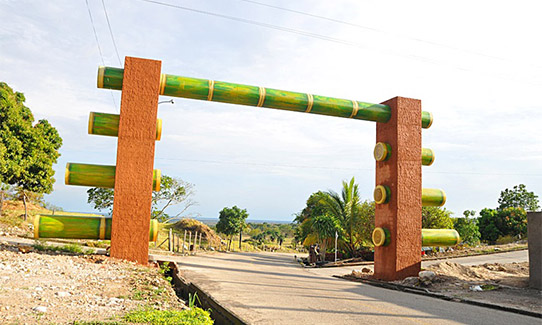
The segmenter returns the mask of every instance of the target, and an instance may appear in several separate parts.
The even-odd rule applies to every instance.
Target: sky
[[[114,165],[116,160],[116,138],[87,135],[88,112],[119,113],[121,92],[96,88],[97,66],[122,67],[125,56],[162,60],[162,73],[260,86],[375,103],[399,96],[421,99],[423,110],[433,113],[434,124],[422,132],[423,147],[434,149],[437,158],[432,166],[423,166],[423,188],[442,188],[447,194],[446,208],[461,217],[463,211],[496,207],[500,191],[523,183],[542,198],[542,79],[541,4],[537,1],[394,1],[339,0],[335,1],[199,0],[72,0],[30,1],[0,0],[0,79],[23,94],[36,119],[46,119],[57,128],[64,142],[55,168],[54,192],[45,196],[45,200],[68,211],[94,212],[87,202],[86,187],[64,186],[64,170],[67,162]],[[355,177],[362,199],[371,199],[375,183],[373,150],[376,130],[372,122],[176,98],[173,103],[159,104],[158,116],[163,120],[162,140],[156,143],[155,168],[195,185],[194,205],[187,212],[195,216],[217,219],[220,209],[236,205],[249,211],[249,220],[290,220],[302,209],[311,193],[321,190],[341,191],[342,182]],[[172,207],[167,212],[175,215],[182,207]]]

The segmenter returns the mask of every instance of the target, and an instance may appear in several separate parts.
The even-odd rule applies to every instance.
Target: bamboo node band
[[[34,218],[33,224],[34,228],[34,238],[37,239],[39,238],[39,231],[40,215],[36,215]]]
[[[106,225],[106,221],[104,217],[102,217],[101,219],[100,217],[99,239],[101,240],[105,239]]]
[[[314,100],[313,95],[307,93],[308,101],[307,108],[305,112],[307,113],[311,113],[310,112],[313,106]]]
[[[210,101],[212,101],[214,89],[214,80],[210,80],[208,81],[209,83],[209,87],[207,100]]]
[[[352,114],[351,114],[350,118],[352,118],[356,116],[358,112],[359,108],[358,102],[354,100],[352,100],[353,106]]]
[[[166,74],[161,74],[160,79],[160,89],[159,94],[162,95],[164,94],[166,83]]]
[[[99,66],[98,70],[97,87],[99,88],[103,88],[104,81],[105,67],[106,66]]]
[[[262,107],[264,103],[266,94],[266,91],[264,87],[259,87],[259,98],[258,102],[257,107]]]

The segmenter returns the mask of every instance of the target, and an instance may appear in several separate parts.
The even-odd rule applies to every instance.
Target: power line
[[[122,61],[121,61],[119,53],[117,47],[112,30],[110,22],[107,11],[104,0],[102,0],[102,4],[107,22],[110,34],[114,47],[117,57],[119,64],[119,66],[122,66]]]
[[[100,56],[101,60],[103,66],[105,66],[104,56],[103,55],[95,27],[94,21],[92,15],[88,1],[89,0],[85,0],[87,9],[88,11],[92,27],[96,42]],[[115,110],[118,112],[119,110],[117,107],[113,93],[110,89],[110,93]]]
[[[301,15],[323,20],[329,21],[335,23],[349,26],[380,33],[386,34],[390,34],[393,36],[408,39],[414,41],[454,50],[489,58],[517,63],[517,62],[512,60],[483,53],[456,47],[436,42],[394,33],[375,28],[362,25],[346,21],[301,11],[269,4],[253,0],[238,0],[245,2],[257,5],[271,8],[283,11],[290,12]],[[530,64],[529,65],[540,68],[539,66]]]
[[[85,0],[91,23],[95,38],[96,42],[99,52],[101,59],[102,63],[105,67],[105,63],[102,50],[100,45],[95,27],[94,21],[92,16],[88,0]]]
[[[207,11],[154,0],[138,0],[145,2],[167,7],[188,11],[238,22],[281,31],[304,36],[354,47],[365,49],[369,49],[383,54],[397,56],[407,58],[437,65],[446,65],[452,68],[462,71],[475,72],[474,70],[460,66],[450,64],[446,64],[430,58],[412,54],[405,54],[401,52],[387,49],[387,50],[367,46],[360,43],[306,31],[262,22],[254,20],[231,16],[214,12]],[[507,80],[510,80],[505,76],[500,74],[478,71],[478,72]],[[537,85],[536,83],[532,83],[522,78],[515,81]]]

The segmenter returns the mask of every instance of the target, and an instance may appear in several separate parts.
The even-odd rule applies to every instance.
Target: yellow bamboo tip
[[[424,148],[423,150],[429,151],[431,155],[431,159],[429,163],[428,162],[427,166],[431,166],[435,160],[435,154],[433,150],[428,148]]]
[[[39,238],[39,231],[40,215],[36,215],[34,218],[33,224],[34,228],[34,238],[37,239]]]
[[[442,194],[442,202],[440,206],[444,206],[446,202],[447,199],[446,194],[443,190],[441,190]]]
[[[104,77],[105,71],[105,66],[99,66],[98,70],[97,83],[97,87],[99,88],[103,88]]]
[[[384,143],[383,142],[379,142],[375,145],[374,149],[373,154],[376,161],[384,161],[388,158],[389,154],[388,146]]]
[[[70,167],[71,163],[67,163],[65,169],[65,185],[70,185],[69,182]]]
[[[160,169],[156,169],[155,171],[156,179],[155,184],[154,191],[158,191],[160,190],[161,180],[161,171]]]
[[[381,204],[386,202],[388,198],[387,193],[385,186],[381,185],[379,185],[375,187],[373,194],[374,199],[376,204]]]
[[[158,221],[156,219],[152,219],[151,221],[151,225],[153,230],[152,236],[152,240],[150,241],[155,241],[157,240],[158,232]]]
[[[94,112],[90,112],[89,116],[88,127],[88,134],[94,134],[92,133],[94,118]]]
[[[166,82],[166,74],[161,74],[160,79],[160,85],[159,94],[161,95],[165,94],[164,93]]]
[[[430,119],[429,123],[427,127],[428,128],[430,128],[432,126],[433,120],[433,114],[430,112],[429,111]]]
[[[383,228],[379,227],[376,227],[373,232],[372,235],[372,240],[374,245],[378,247],[381,246],[386,246],[386,232]]]
[[[156,130],[156,141],[159,141],[161,139],[162,127],[162,119],[157,119]]]

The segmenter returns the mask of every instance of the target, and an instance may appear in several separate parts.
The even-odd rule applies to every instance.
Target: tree
[[[456,229],[459,234],[461,238],[462,242],[471,245],[477,245],[480,241],[481,236],[478,225],[477,219],[473,218],[469,218],[469,216],[474,216],[476,213],[476,211],[465,210],[463,213],[464,217],[462,218],[457,218],[453,219],[454,225],[454,229]]]
[[[435,207],[422,207],[422,228],[429,229],[453,229],[453,221],[451,218],[452,212],[445,208]]]
[[[525,237],[527,234],[527,216],[525,210],[522,208],[516,208],[511,207],[503,209],[483,209],[480,213],[480,217],[478,220],[478,224],[481,235],[481,239],[494,244],[500,237],[507,236],[515,237],[519,239]]]
[[[350,256],[354,256],[357,249],[362,245],[371,243],[371,232],[374,225],[374,204],[368,202],[362,203],[360,200],[358,186],[355,182],[354,176],[349,182],[343,181],[343,187],[340,195],[332,191],[322,193],[318,196],[324,208],[326,214],[335,218],[338,220],[342,229],[341,238]]]
[[[241,231],[245,224],[245,221],[248,216],[246,209],[241,209],[236,206],[231,207],[233,208],[224,207],[219,213],[219,220],[216,226],[217,231],[231,237],[229,239],[228,250],[230,249],[233,236]]]
[[[186,182],[178,178],[174,178],[166,175],[162,175],[160,187],[160,190],[153,192],[152,199],[152,203],[151,218],[156,219],[161,222],[168,222],[179,217],[189,208],[197,203],[191,199],[194,193],[194,185]],[[87,202],[93,205],[93,208],[101,211],[106,210],[110,213],[112,212],[114,199],[114,190],[107,188],[90,188],[87,192],[88,197]],[[182,205],[181,209],[172,218],[165,212],[166,208],[174,206],[175,205]]]
[[[513,208],[522,208],[527,211],[532,212],[536,211],[540,208],[538,204],[539,203],[538,196],[533,192],[528,192],[524,184],[515,185],[512,190],[506,189],[500,193],[500,198],[497,200],[499,205],[498,209]]]
[[[0,183],[18,186],[23,192],[23,201],[26,207],[27,191],[42,194],[51,192],[55,181],[52,166],[60,155],[59,150],[62,144],[62,140],[56,129],[46,120],[40,120],[33,126],[34,118],[29,108],[24,106],[25,98],[22,93],[14,92],[5,82],[0,82]]]

